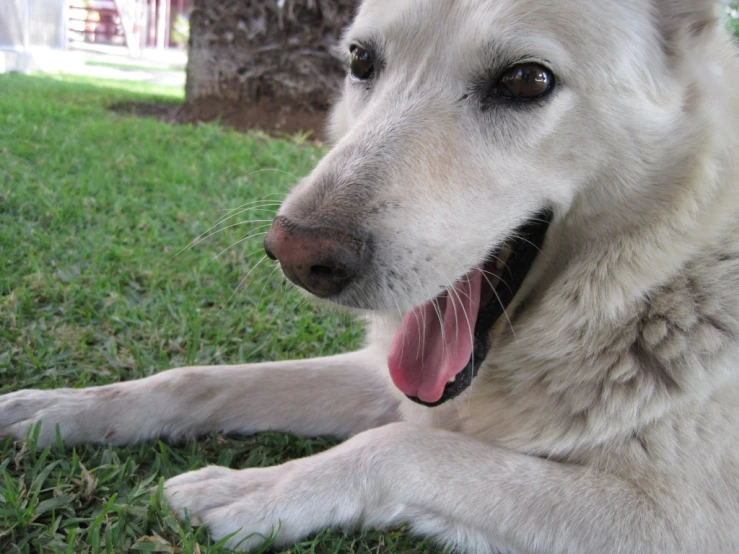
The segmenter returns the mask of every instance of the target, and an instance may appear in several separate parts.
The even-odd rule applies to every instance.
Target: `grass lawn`
[[[307,174],[322,152],[297,140],[271,140],[259,135],[242,135],[215,126],[175,127],[153,120],[117,115],[106,110],[108,104],[132,100],[180,101],[182,93],[136,85],[97,83],[82,79],[0,75],[0,393],[28,387],[88,386],[138,378],[175,366],[263,361],[330,354],[357,347],[363,330],[349,319],[312,307],[286,285],[271,263],[261,262],[261,236],[279,201],[298,175]],[[276,432],[243,438],[212,436],[179,447],[153,441],[128,448],[88,446],[44,449],[0,438],[0,551],[4,553],[170,552],[217,553],[226,551],[210,541],[205,530],[179,525],[152,489],[165,478],[213,463],[237,467],[264,466],[321,451],[333,443],[328,439],[309,440]],[[283,552],[300,553],[430,553],[436,550],[399,532],[356,535],[325,533]],[[175,256],[187,245],[232,209],[262,199],[264,203],[227,223],[240,223]]]
[[[131,71],[138,70],[142,70],[152,72],[184,72],[183,68],[175,66],[148,65],[125,62],[111,62],[90,60],[85,62],[85,66],[96,67],[101,67]]]

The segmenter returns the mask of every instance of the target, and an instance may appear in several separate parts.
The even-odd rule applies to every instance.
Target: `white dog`
[[[330,526],[408,526],[459,551],[478,553],[739,553],[739,204],[739,63],[709,0],[365,0],[344,41],[351,68],[331,124],[336,145],[285,201],[264,245],[290,279],[317,296],[370,313],[370,340],[363,351],[323,359],[227,367],[174,369],[146,379],[83,390],[20,391],[0,397],[0,431],[21,438],[33,423],[42,421],[40,442],[53,443],[57,424],[65,440],[126,444],[153,437],[175,439],[212,431],[250,433],[268,429],[354,437],[325,453],[270,468],[235,470],[213,466],[168,480],[165,493],[172,507],[206,524],[216,539],[235,533],[229,544],[248,550],[273,533],[282,545]]]

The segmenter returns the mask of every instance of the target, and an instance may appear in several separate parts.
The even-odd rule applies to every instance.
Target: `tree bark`
[[[190,36],[185,105],[180,116],[187,121],[217,119],[240,128],[253,127],[290,132],[305,130],[321,131],[326,110],[337,92],[345,72],[344,64],[336,47],[343,29],[349,24],[356,8],[357,0],[195,0],[190,16]]]

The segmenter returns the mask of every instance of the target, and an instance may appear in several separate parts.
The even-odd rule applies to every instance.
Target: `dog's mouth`
[[[490,347],[489,331],[506,310],[521,286],[541,248],[551,220],[551,212],[547,211],[536,216],[512,233],[512,238],[490,253],[485,263],[474,269],[434,299],[406,313],[394,338],[388,358],[388,364],[393,382],[411,400],[428,407],[436,407],[458,396],[470,386],[487,354]]]

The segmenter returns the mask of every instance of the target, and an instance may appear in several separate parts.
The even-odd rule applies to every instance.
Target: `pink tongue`
[[[404,314],[402,322],[394,337],[388,358],[388,364],[392,380],[405,395],[417,397],[424,402],[431,403],[438,401],[442,395],[447,382],[467,365],[472,353],[474,328],[479,310],[482,273],[477,269],[454,284],[454,289],[436,300],[438,313],[431,301]]]

